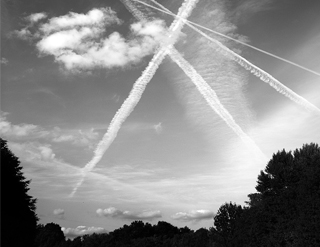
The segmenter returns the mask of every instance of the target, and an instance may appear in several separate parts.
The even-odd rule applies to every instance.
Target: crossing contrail
[[[173,61],[177,63],[177,64],[192,81],[195,85],[208,104],[226,123],[241,139],[249,148],[254,149],[255,153],[258,154],[261,158],[265,158],[264,154],[251,138],[247,135],[235,121],[231,114],[227,110],[221,103],[216,93],[215,92],[202,77],[181,55],[177,50],[171,49],[169,54]]]
[[[226,123],[241,139],[248,147],[255,150],[257,154],[261,157],[266,158],[260,149],[248,135],[244,133],[240,126],[237,124],[232,116],[222,104],[214,90],[210,86],[194,68],[189,62],[185,60],[181,54],[171,45],[168,49],[169,49],[168,54],[171,58],[184,72],[188,76],[205,99],[210,107],[223,119]],[[142,21],[146,18],[144,14],[136,8],[136,6],[129,0],[122,0],[128,9],[138,20]]]
[[[241,66],[250,72],[261,80],[265,82],[275,89],[275,90],[284,95],[293,101],[302,106],[309,111],[312,111],[320,115],[320,109],[304,98],[296,93],[292,90],[284,85],[268,73],[257,66],[253,64],[238,54],[234,52],[217,40],[209,36],[197,28],[192,25],[196,23],[194,23],[184,19],[183,21],[191,28],[196,31],[216,45],[218,46],[218,50],[224,55],[227,56],[235,61]],[[172,15],[177,18],[181,18],[154,0],[151,1],[164,9],[162,10],[139,0],[132,0],[141,3],[154,8],[158,10]],[[207,28],[204,29],[209,30],[224,37],[231,38],[227,36],[220,33]],[[300,67],[305,68],[299,65],[290,62],[290,63]],[[310,71],[316,74],[320,76],[318,72]],[[195,24],[199,27],[201,25]],[[230,38],[233,40],[237,41],[237,40]],[[242,44],[246,43],[241,42]]]
[[[116,137],[119,130],[122,124],[127,118],[134,109],[141,97],[144,91],[146,86],[153,76],[161,63],[169,51],[168,48],[171,44],[169,42],[166,46],[162,46],[155,54],[142,74],[134,84],[132,89],[129,95],[115,115],[112,120],[104,136],[95,149],[93,158],[88,162],[82,170],[82,177],[73,190],[69,196],[72,198],[82,184],[88,172],[92,171],[101,159],[106,151],[112,143]],[[198,0],[185,0],[181,6],[178,11],[178,15],[181,19],[177,18],[173,21],[169,28],[169,32],[173,37],[175,34],[179,34],[184,24],[183,19],[186,19],[190,15]],[[173,44],[175,41],[173,38],[172,40]]]
[[[261,49],[254,46],[241,41],[242,40],[235,39],[229,36],[203,26],[194,22],[188,20],[184,20],[188,26],[192,28],[191,26],[196,26],[202,29],[206,30],[215,34],[223,37],[236,42],[265,54],[295,66],[314,74],[315,75],[320,76],[320,73],[303,66],[281,57]],[[137,2],[144,4],[144,5],[159,11],[165,13],[174,17],[176,17],[176,14],[175,14],[165,7],[156,1],[154,0],[149,0],[159,6],[161,8],[158,8],[142,1],[138,0],[131,0]]]

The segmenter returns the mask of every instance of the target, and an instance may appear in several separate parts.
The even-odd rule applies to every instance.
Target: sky
[[[282,149],[293,150],[311,142],[320,143],[320,114],[316,111],[311,111],[282,94],[225,55],[207,39],[186,25],[173,33],[168,28],[175,18],[131,0],[137,9],[147,17],[144,21],[137,20],[119,0],[59,0],[51,1],[29,0],[1,0],[1,111],[0,134],[21,162],[26,179],[31,179],[29,194],[37,198],[37,213],[42,224],[54,222],[61,226],[66,236],[73,237],[88,233],[111,231],[135,220],[141,220],[155,224],[159,221],[166,221],[179,227],[187,226],[192,229],[213,226],[213,216],[222,204],[231,201],[244,206],[248,194],[254,193],[259,171],[264,169],[272,154]],[[320,2],[316,0],[240,0],[199,0],[188,20],[286,59],[320,73]],[[217,35],[204,31],[208,35],[268,73],[316,107],[320,109],[320,76]],[[117,134],[108,127],[117,111],[128,96],[136,80],[142,75],[155,53],[172,44],[180,56],[186,60],[213,90],[222,107],[215,111],[206,101],[190,78],[168,54],[161,62],[131,113],[125,118],[121,112],[117,115],[123,122]],[[173,13],[177,13],[183,1],[179,0],[171,1],[158,1]],[[222,117],[226,111],[241,130],[241,135]],[[83,169],[91,159],[100,154],[101,159],[85,173]],[[106,142],[100,142],[107,131],[106,138],[110,145],[102,155],[99,148]]]

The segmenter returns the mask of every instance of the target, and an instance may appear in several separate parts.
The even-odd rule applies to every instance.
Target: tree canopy
[[[6,141],[0,138],[1,146],[1,222],[1,242],[2,246],[18,247],[33,246],[34,239],[36,234],[36,230],[38,218],[35,212],[36,208],[36,200],[32,196],[28,195],[30,180],[26,180],[23,174],[19,159],[9,150]]]
[[[244,208],[242,215],[237,221],[236,228],[236,238],[237,246],[320,246],[320,151],[320,147],[316,144],[312,143],[304,145],[302,148],[287,152],[284,150],[275,153],[264,170],[258,176],[256,188],[257,192],[249,195],[248,206]]]

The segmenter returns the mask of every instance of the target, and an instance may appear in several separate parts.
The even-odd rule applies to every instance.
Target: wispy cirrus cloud
[[[67,191],[71,189],[77,182],[81,174],[80,168],[69,164],[62,159],[56,156],[56,155],[50,144],[45,144],[37,142],[22,142],[24,143],[9,141],[8,145],[11,151],[18,157],[21,162],[25,176],[33,181],[30,184],[30,193],[37,198],[59,198],[67,196]]]
[[[83,226],[79,226],[75,228],[68,228],[62,227],[61,229],[64,234],[66,238],[73,239],[79,236],[89,235],[95,233],[107,233],[106,229],[105,229],[101,227],[93,227],[95,226],[89,227]]]
[[[187,222],[191,221],[198,222],[196,221],[207,220],[212,220],[214,216],[214,214],[212,211],[208,210],[193,210],[189,212],[179,212],[171,216],[171,218],[175,220]]]
[[[196,70],[210,86],[214,91],[223,107],[229,112],[235,122],[246,134],[246,129],[251,125],[252,119],[252,115],[249,103],[245,95],[245,89],[247,82],[247,74],[237,66],[234,62],[224,55],[213,45],[209,45],[206,39],[194,32],[186,30],[188,38],[185,43],[179,44],[178,49],[184,51],[184,57],[193,65]],[[229,145],[229,141],[234,138],[235,134],[227,125],[225,121],[209,106],[197,89],[185,75],[179,69],[171,70],[175,77],[175,81],[176,90],[180,97],[186,110],[186,116],[189,122],[198,130],[202,133],[202,137],[207,143],[206,147],[212,152],[221,153],[220,147],[224,147]],[[226,1],[216,0],[211,1],[207,0],[200,3],[194,11],[192,18],[196,23],[202,24],[207,27],[214,27],[214,30],[223,34],[242,40],[245,38],[236,33],[237,26],[230,21],[227,12],[227,5]],[[225,39],[212,34],[212,37],[232,49],[237,47]]]
[[[269,10],[273,8],[272,4],[275,0],[262,0],[258,1],[254,0],[239,0],[241,1],[235,0],[237,1],[230,1],[230,2],[233,6],[233,7],[230,11],[230,17],[232,21],[236,23],[243,22],[247,21],[250,17],[251,16],[258,13]]]
[[[127,220],[153,220],[157,218],[161,218],[162,216],[160,211],[158,210],[148,210],[140,212],[123,211],[118,209],[114,207],[110,207],[105,209],[100,209],[100,208],[96,210],[96,214],[100,216],[108,217],[119,218]]]
[[[145,131],[152,130],[156,132],[154,133],[161,134],[163,130],[163,126],[161,122],[157,123],[152,123],[137,121],[129,121],[125,123],[124,123],[122,127],[123,130],[132,133],[136,133],[141,131]]]

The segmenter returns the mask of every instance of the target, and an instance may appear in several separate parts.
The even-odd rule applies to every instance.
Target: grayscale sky
[[[162,220],[181,227],[186,225],[193,229],[213,226],[212,218],[221,204],[231,201],[243,205],[249,193],[253,193],[259,171],[263,169],[274,152],[282,149],[291,150],[311,142],[320,142],[320,117],[316,112],[308,111],[247,71],[238,64],[222,55],[211,43],[186,25],[178,35],[175,46],[184,58],[198,71],[217,94],[221,102],[244,132],[254,141],[265,157],[257,155],[257,150],[246,145],[207,104],[190,79],[167,55],[148,85],[135,109],[123,124],[115,140],[94,169],[88,173],[73,197],[69,196],[81,178],[81,170],[92,158],[96,147],[106,131],[112,119],[152,57],[160,42],[167,42],[166,26],[170,26],[173,17],[136,3],[138,9],[149,16],[150,21],[140,24],[119,0],[1,0],[1,116],[0,129],[1,137],[8,141],[10,149],[20,158],[27,179],[32,179],[30,194],[37,198],[37,212],[41,223],[55,222],[61,226],[68,237],[85,233],[110,231],[134,220],[141,220],[153,223]],[[189,19],[208,28],[230,36],[320,73],[320,0],[199,0]],[[309,72],[234,42],[205,32],[276,78],[283,84],[320,109],[320,77]],[[183,0],[161,0],[161,4],[176,14]]]

